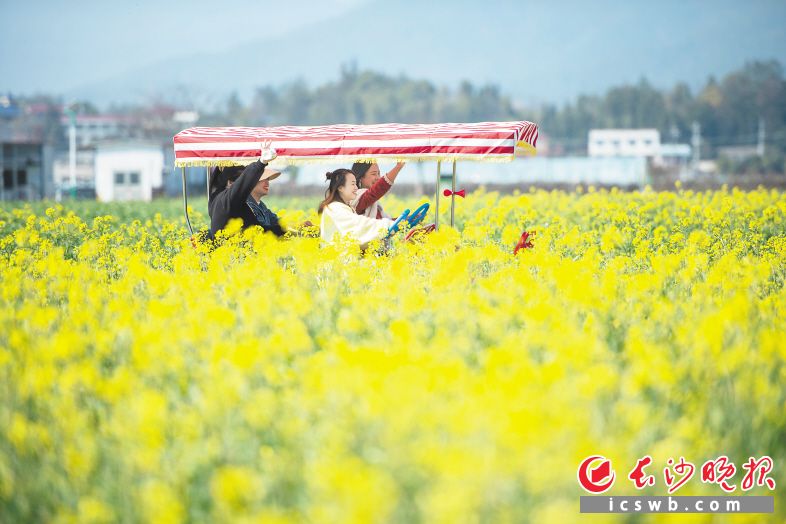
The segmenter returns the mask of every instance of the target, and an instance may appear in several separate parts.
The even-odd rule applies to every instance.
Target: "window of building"
[[[17,173],[17,185],[19,186],[23,186],[27,185],[27,174],[26,170],[18,170]]]
[[[125,182],[125,174],[121,172],[116,172],[114,175],[114,179],[115,185],[123,185]]]
[[[598,147],[603,147],[605,143],[603,140],[596,140],[595,145]]]
[[[629,141],[629,145],[632,146],[636,146],[636,140],[634,139],[630,139]]]
[[[13,180],[12,171],[9,169],[4,169],[3,172],[3,185],[4,189],[12,189],[13,187]]]
[[[140,181],[140,174],[137,172],[133,172],[129,174],[129,184],[132,185],[139,185]]]

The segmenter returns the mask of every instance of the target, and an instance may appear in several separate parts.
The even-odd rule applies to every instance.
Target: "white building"
[[[593,157],[642,157],[651,159],[656,163],[661,163],[661,147],[660,132],[656,129],[593,129],[589,131],[588,144],[588,156]]]
[[[95,156],[95,182],[96,196],[99,201],[138,200],[150,201],[153,196],[154,190],[160,190],[163,184],[164,156],[162,145],[158,143],[131,141],[127,142],[109,143],[98,145]]]
[[[78,187],[94,187],[95,181],[95,149],[81,149],[76,151],[75,166],[75,182]],[[70,157],[68,151],[61,151],[55,155],[53,165],[53,180],[56,186],[62,188],[71,186]]]

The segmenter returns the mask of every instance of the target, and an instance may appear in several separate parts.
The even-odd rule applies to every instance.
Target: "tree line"
[[[783,158],[786,151],[786,82],[781,64],[776,61],[754,61],[720,79],[711,76],[696,93],[684,82],[667,89],[657,89],[645,78],[634,84],[610,88],[603,95],[584,95],[565,105],[548,104],[539,107],[519,108],[494,85],[477,86],[465,80],[456,88],[439,87],[428,81],[344,68],[338,80],[311,89],[303,82],[295,82],[276,88],[268,86],[257,89],[250,103],[244,104],[237,95],[232,95],[222,110],[204,116],[204,125],[313,125],[339,123],[378,123],[387,122],[420,123],[526,119],[537,122],[555,150],[567,154],[585,154],[588,131],[593,128],[656,128],[661,132],[662,142],[690,143],[696,122],[700,130],[703,158],[717,158],[719,149],[725,146],[757,145],[761,125],[764,129],[766,158],[756,165],[783,172]]]
[[[603,96],[581,96],[574,102],[561,107],[549,106],[541,108],[537,118],[539,123],[557,142],[564,141],[566,149],[573,149],[577,141],[585,141],[590,128],[634,128],[647,127],[659,129],[664,142],[687,142],[691,140],[693,123],[698,123],[704,149],[703,156],[716,156],[718,148],[725,146],[755,145],[759,138],[760,125],[764,129],[766,150],[782,155],[786,146],[786,83],[781,65],[775,61],[752,62],[718,80],[711,76],[702,88],[695,93],[685,84],[681,83],[668,90],[658,90],[643,78],[638,84],[611,88]]]
[[[369,124],[391,122],[414,123],[461,122],[514,119],[519,117],[509,97],[503,95],[496,85],[475,86],[466,80],[455,89],[436,86],[429,81],[411,79],[405,76],[394,77],[371,71],[358,71],[353,68],[343,68],[337,81],[327,83],[312,89],[300,80],[278,88],[268,86],[258,88],[249,104],[244,105],[235,93],[229,98],[224,112],[206,116],[206,120],[213,122],[230,122],[234,125],[313,125],[344,123]]]
[[[260,86],[247,102],[235,94],[211,110],[200,109],[199,125],[211,126],[226,125],[314,125],[340,123],[376,123],[391,122],[414,123],[463,122],[525,119],[537,122],[556,153],[585,154],[588,131],[593,128],[658,128],[663,142],[690,143],[695,123],[700,127],[703,158],[717,158],[722,146],[756,145],[764,130],[765,157],[734,164],[723,158],[725,169],[784,172],[784,154],[786,150],[786,82],[781,64],[776,61],[755,61],[718,79],[711,77],[695,92],[684,82],[667,89],[658,89],[644,78],[635,84],[614,87],[599,95],[584,95],[564,105],[550,104],[534,107],[519,107],[495,85],[476,85],[466,80],[454,88],[440,87],[428,81],[343,67],[337,80],[312,88],[301,80],[276,87]],[[126,106],[115,109],[140,117],[152,112],[151,107]],[[99,112],[86,101],[75,105],[82,112]],[[54,114],[52,124],[60,119]]]

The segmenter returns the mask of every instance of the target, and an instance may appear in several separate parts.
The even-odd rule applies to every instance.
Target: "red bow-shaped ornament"
[[[465,191],[464,189],[457,191],[454,192],[449,189],[445,189],[442,194],[446,197],[450,196],[453,194],[460,197],[465,198]]]
[[[530,238],[530,237],[535,235],[535,231],[530,232],[528,231],[524,231],[514,249],[514,254],[515,256],[520,249],[534,248]]]

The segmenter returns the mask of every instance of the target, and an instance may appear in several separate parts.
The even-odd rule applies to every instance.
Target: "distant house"
[[[661,160],[661,147],[660,132],[656,129],[593,129],[589,131],[588,144],[588,156],[593,157],[642,157],[654,160],[658,164]]]
[[[90,190],[95,188],[95,148],[83,148],[77,150],[75,161],[75,176],[76,188],[83,190]],[[55,154],[53,165],[53,180],[57,188],[71,188],[70,155],[68,151],[60,151]]]
[[[95,154],[95,187],[97,199],[101,201],[114,201],[137,200],[149,201],[163,188],[164,154],[162,145],[156,142],[130,141],[99,144]]]
[[[48,145],[46,119],[37,117],[19,118],[22,113],[9,96],[0,96],[0,159],[0,171],[2,178],[0,185],[0,200],[33,200],[54,197],[54,186],[51,175],[52,157],[52,145]]]
[[[20,141],[13,141],[0,137],[0,169],[2,173],[2,183],[0,187],[0,200],[36,200],[51,197],[54,191],[54,185],[47,175],[52,170],[47,168],[51,163],[51,149],[40,142]]]
[[[661,159],[661,166],[664,167],[675,168],[681,171],[683,175],[687,174],[688,165],[692,154],[692,148],[690,144],[672,143],[665,143],[661,145],[661,151],[660,155]]]

